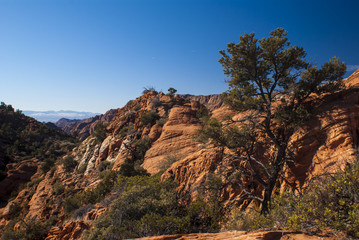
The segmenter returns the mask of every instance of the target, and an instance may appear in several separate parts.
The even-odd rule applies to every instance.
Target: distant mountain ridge
[[[52,110],[46,111],[39,111],[25,110],[27,111],[23,111],[24,114],[33,118],[41,122],[51,122],[55,123],[59,120],[63,118],[70,119],[78,119],[78,120],[90,118],[101,114],[99,113],[85,112],[81,112],[68,110],[64,110],[56,111]]]

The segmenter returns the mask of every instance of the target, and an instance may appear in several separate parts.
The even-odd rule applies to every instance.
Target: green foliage
[[[95,126],[94,130],[93,135],[96,139],[97,143],[101,143],[105,140],[106,136],[106,125],[102,124],[103,123],[99,123]]]
[[[157,125],[163,127],[161,126],[165,126],[164,125],[168,120],[168,118],[161,117],[163,118],[158,119],[156,122]]]
[[[198,200],[188,208],[180,207],[177,202],[177,196],[175,190],[175,184],[170,181],[166,181],[162,182],[159,180],[160,176],[151,176],[119,177],[115,185],[116,189],[120,189],[120,195],[110,206],[107,214],[103,214],[100,218],[95,221],[94,228],[85,232],[82,237],[89,240],[96,239],[123,239],[157,235],[206,231],[213,231],[218,230],[218,219],[213,216],[214,213],[204,200]]]
[[[198,110],[196,114],[197,118],[198,118],[202,121],[201,122],[205,123],[209,121],[211,115],[209,110],[204,106],[201,106],[199,110]]]
[[[359,237],[359,163],[347,167],[345,171],[340,171],[335,174],[324,176],[310,183],[308,187],[299,195],[289,192],[284,192],[273,197],[270,210],[267,215],[260,215],[260,211],[257,209],[248,210],[244,212],[237,209],[233,209],[227,222],[227,228],[240,230],[271,229],[287,229],[296,231],[301,230],[323,229],[330,228],[346,232],[353,237]]]
[[[142,94],[146,94],[152,92],[156,94],[158,93],[154,87],[150,86],[148,87],[144,87],[144,91],[143,89]]]
[[[41,163],[41,167],[40,167],[42,172],[45,173],[46,173],[55,165],[56,159],[52,158],[46,158],[42,164]]]
[[[14,230],[14,226],[15,222],[9,223],[6,227],[6,228],[1,237],[1,240],[44,240],[51,226],[50,222],[47,221],[43,222],[36,221],[32,221],[30,222],[21,222],[20,226],[22,227],[18,230]]]
[[[103,161],[97,166],[97,170],[100,172],[107,170],[111,170],[113,166],[113,163],[112,163],[108,161]]]
[[[94,204],[99,202],[105,198],[112,190],[115,183],[116,182],[118,173],[114,171],[110,171],[108,170],[103,172],[103,175],[102,180],[95,188],[86,190],[87,191],[77,193],[65,199],[63,206],[66,213],[69,214],[73,212],[83,206],[90,204]]]
[[[138,164],[138,162],[131,160],[133,159],[126,158],[119,171],[119,172],[122,176],[129,177],[141,175],[148,175],[147,171],[140,166],[140,164]]]
[[[63,159],[62,158],[62,163],[66,172],[70,172],[74,170],[73,169],[77,166],[77,162],[74,160],[73,156],[69,156],[71,155],[67,156]]]
[[[46,161],[45,165],[42,169],[46,172],[51,168],[51,161],[64,154],[65,153],[64,148],[73,146],[75,140],[72,136],[66,135],[56,128],[52,128],[33,119],[24,115],[21,111],[17,110],[15,111],[11,105],[7,105],[2,102],[0,106],[0,137],[1,141],[0,148],[0,152],[6,155],[1,157],[5,160],[5,164],[0,164],[0,170],[5,171],[5,165],[10,161],[15,161],[15,159],[19,161],[24,158],[33,157]],[[57,144],[61,141],[63,145]]]
[[[141,115],[140,119],[141,123],[145,126],[149,125],[151,126],[155,124],[158,119],[159,121],[160,117],[158,114],[158,113],[151,111],[147,112],[146,112]]]
[[[59,182],[55,182],[57,183],[53,184],[52,189],[53,187],[53,194],[55,195],[59,195],[63,193],[64,193],[65,188],[64,185]]]
[[[177,90],[171,87],[171,88],[168,89],[168,91],[167,95],[173,97],[174,95],[177,91]]]
[[[187,213],[185,217],[187,225],[186,228],[188,232],[214,232],[220,230],[219,219],[220,221],[220,216],[217,208],[214,207],[205,201],[201,198],[199,198],[188,207]]]
[[[219,51],[222,57],[219,61],[223,67],[225,75],[229,77],[227,81],[230,89],[223,95],[224,101],[234,109],[239,111],[250,110],[243,113],[242,119],[234,120],[230,119],[223,125],[215,120],[209,120],[198,138],[202,141],[210,138],[218,145],[229,148],[236,154],[234,158],[241,159],[247,165],[244,169],[240,164],[236,167],[235,171],[238,178],[233,182],[244,191],[243,198],[254,199],[261,203],[261,214],[267,214],[275,185],[276,185],[288,160],[292,160],[292,149],[289,145],[289,140],[297,127],[309,118],[312,108],[311,101],[306,101],[312,93],[319,94],[339,90],[341,86],[340,79],[344,75],[346,68],[345,64],[340,62],[338,58],[334,58],[319,68],[312,66],[305,60],[306,54],[303,48],[291,45],[290,41],[286,38],[287,32],[283,29],[279,28],[269,33],[269,37],[257,40],[254,33],[241,35],[238,44],[233,42],[228,44],[226,50]],[[267,146],[271,153],[263,159],[256,149]],[[252,184],[248,184],[241,179],[252,179]],[[257,184],[263,191],[250,187]],[[241,122],[240,127],[230,123]],[[262,144],[264,138],[266,143]]]
[[[144,137],[144,138],[134,141],[133,144],[134,151],[133,152],[132,151],[133,159],[137,161],[138,160],[143,161],[146,151],[151,147],[152,141],[149,137]],[[141,163],[142,165],[142,162]]]

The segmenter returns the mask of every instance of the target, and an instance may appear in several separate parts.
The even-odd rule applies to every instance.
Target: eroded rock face
[[[295,159],[294,163],[289,163],[286,172],[287,183],[282,186],[288,186],[293,189],[299,189],[305,185],[307,181],[316,176],[330,172],[334,172],[339,169],[343,169],[346,164],[355,160],[359,145],[358,141],[359,127],[359,69],[349,78],[344,83],[347,89],[337,94],[322,96],[316,103],[316,109],[312,118],[298,129],[291,138],[290,145],[294,150]],[[179,184],[178,191],[183,195],[189,196],[186,192],[194,195],[195,188],[201,185],[204,181],[205,176],[210,173],[224,173],[229,172],[234,161],[229,161],[225,158],[226,154],[222,156],[218,154],[213,146],[208,146],[203,149],[198,151],[174,164],[163,174],[162,179],[170,178],[175,179]],[[233,201],[240,196],[241,192],[239,189],[228,188],[223,190],[222,196],[225,201],[229,202]],[[227,109],[223,108],[228,114],[238,119],[242,117],[243,113],[235,115]],[[219,120],[223,114],[219,112],[222,108],[214,110],[215,114]],[[268,154],[268,150],[259,155],[263,155]],[[262,151],[267,148],[257,150]]]
[[[196,117],[196,111],[192,108],[190,104],[188,104],[181,106],[174,106],[171,110],[169,114],[168,120],[163,127],[160,137],[155,141],[150,149],[146,153],[144,161],[142,165],[150,174],[155,174],[164,168],[172,156],[178,160],[183,157],[191,154],[199,150],[198,145],[193,139],[193,137],[202,126]]]
[[[33,159],[25,160],[24,160],[20,162],[11,163],[7,164],[6,168],[7,176],[4,180],[0,181],[0,201],[6,201],[9,197],[12,191],[16,190],[19,186],[20,184],[28,182],[31,178],[37,171],[38,170],[39,162],[37,159]]]
[[[105,124],[110,122],[113,118],[115,114],[118,111],[115,109],[111,109],[104,114],[93,117],[88,119],[77,121],[71,124],[66,125],[62,127],[63,128],[61,129],[67,133],[76,133],[79,139],[82,140],[86,139],[89,136],[93,133],[95,126],[99,123]]]

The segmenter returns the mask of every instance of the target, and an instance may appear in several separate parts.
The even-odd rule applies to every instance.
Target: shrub
[[[158,119],[160,119],[160,117],[157,112],[148,111],[150,112],[146,112],[141,115],[140,119],[141,123],[145,126],[149,125],[151,126],[155,124]]]
[[[85,232],[82,237],[89,240],[96,239],[123,239],[157,235],[182,233],[215,231],[219,229],[219,218],[215,216],[217,212],[203,200],[198,200],[189,207],[183,207],[178,205],[177,195],[175,189],[176,185],[171,181],[160,182],[160,175],[150,176],[119,177],[115,185],[116,189],[120,189],[118,198],[115,199],[110,206],[107,214],[102,215],[94,223],[94,228]]]
[[[201,120],[201,122],[205,123],[209,120],[211,115],[209,110],[204,106],[201,106],[199,110],[198,110],[196,114],[197,118]]]
[[[152,86],[148,86],[150,87],[144,87],[144,91],[143,89],[142,94],[146,94],[152,92],[154,92],[156,95],[158,93],[154,87]]]
[[[156,123],[157,125],[162,127],[168,120],[168,118],[161,118],[157,120]]]
[[[2,235],[1,240],[25,240],[23,239],[30,240],[40,240],[45,239],[46,236],[51,226],[50,222],[47,221],[43,222],[36,221],[33,221],[29,222],[20,222],[21,228],[18,230],[14,230],[14,226],[15,222],[8,224],[8,225]]]
[[[74,170],[73,169],[77,166],[77,163],[72,156],[66,156],[62,161],[62,163],[66,172],[70,172]]]
[[[100,172],[107,170],[110,170],[112,168],[113,164],[113,163],[110,162],[105,160],[106,161],[101,161],[101,163],[97,166],[97,170]]]
[[[160,182],[158,177],[137,176],[130,178],[120,178],[116,186],[124,190],[118,199],[111,204],[109,209],[108,214],[101,216],[95,223],[93,229],[84,233],[84,238],[89,240],[94,239],[107,239],[111,237],[115,239],[131,238],[159,234],[170,234],[178,232],[184,224],[183,220],[177,216],[177,203],[176,194],[174,190],[175,185],[171,182]]]
[[[96,139],[97,144],[98,143],[102,143],[105,140],[106,136],[106,126],[104,124],[100,123],[99,123],[95,126],[94,130],[93,135]]]
[[[343,171],[339,171],[335,174],[320,177],[309,184],[307,188],[298,196],[291,192],[284,192],[273,197],[270,210],[267,215],[261,215],[255,209],[250,211],[242,212],[235,209],[233,210],[227,223],[227,228],[233,229],[244,230],[283,228],[297,231],[298,230],[324,229],[328,227],[334,229],[347,232],[351,237],[359,237],[359,164],[356,163],[348,167]]]
[[[93,209],[94,209],[94,205],[92,204],[88,204],[86,205],[82,207],[81,207],[73,212],[72,217],[72,218],[76,220],[76,219],[80,219],[82,220],[87,214],[89,212]]]
[[[64,193],[65,188],[64,185],[63,186],[60,182],[56,182],[52,187],[53,189],[52,193],[55,195],[59,195],[63,193]]]
[[[75,195],[70,197],[66,199],[65,200],[63,203],[64,210],[67,214],[71,213],[77,209],[80,208],[81,204],[81,198],[79,194],[75,194]]]
[[[44,173],[47,173],[55,164],[56,160],[53,158],[46,158],[42,164],[40,168],[42,169],[40,170]]]

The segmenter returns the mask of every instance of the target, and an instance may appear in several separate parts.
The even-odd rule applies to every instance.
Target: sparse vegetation
[[[104,123],[99,123],[95,126],[94,130],[93,135],[96,139],[97,143],[101,143],[105,140],[106,136],[106,125],[102,124]]]
[[[160,119],[160,115],[159,117],[158,113],[151,111],[147,112],[146,112],[141,115],[140,119],[141,123],[145,126],[149,125],[150,126],[154,125],[156,122],[156,121]]]
[[[156,94],[158,93],[154,87],[150,86],[146,87],[144,87],[144,91],[143,89],[142,94],[146,94],[152,92]]]
[[[77,165],[77,162],[74,160],[73,156],[69,155],[70,156],[66,156],[63,160],[62,158],[62,163],[66,172],[70,172],[74,170],[74,169]]]
[[[346,232],[353,237],[359,238],[359,165],[357,162],[352,165],[348,166],[345,170],[318,178],[309,184],[307,188],[297,195],[292,192],[287,191],[274,196],[270,205],[270,210],[267,215],[260,215],[260,210],[255,208],[249,211],[241,211],[237,209],[233,209],[231,214],[227,223],[227,228],[241,230],[272,229],[287,229],[297,231],[312,231],[320,229],[324,230],[328,228]]]

